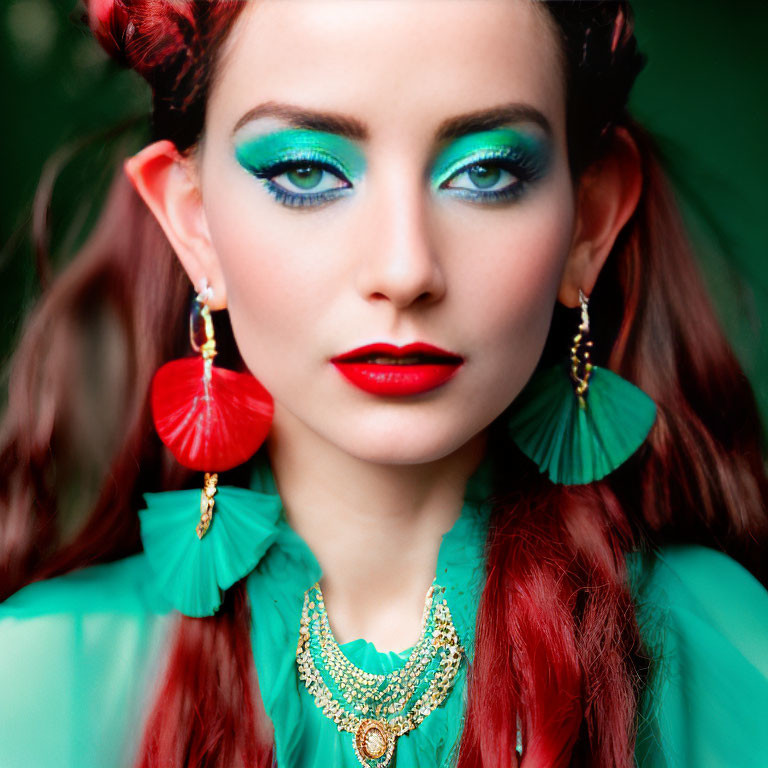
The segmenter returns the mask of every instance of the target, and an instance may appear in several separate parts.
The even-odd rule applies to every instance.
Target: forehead
[[[371,136],[407,133],[415,136],[454,115],[520,102],[545,114],[555,132],[563,132],[565,101],[556,34],[545,9],[535,0],[250,0],[223,48],[217,81],[209,97],[208,114],[218,131],[230,130],[245,113],[260,103],[275,101],[352,115],[369,127]]]

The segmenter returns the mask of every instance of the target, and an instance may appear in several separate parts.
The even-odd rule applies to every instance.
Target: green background
[[[768,5],[760,0],[634,0],[638,41],[650,60],[636,83],[630,106],[636,117],[653,132],[662,148],[666,166],[676,188],[716,306],[727,333],[756,390],[764,418],[768,422],[768,168],[768,46],[764,45],[768,22]],[[149,111],[149,90],[134,73],[118,70],[91,37],[74,0],[3,0],[0,9],[0,64],[5,92],[2,143],[4,151],[0,205],[0,276],[4,290],[0,332],[0,357],[7,358],[25,311],[40,292],[31,237],[31,204],[41,176],[60,166],[50,216],[54,269],[70,258],[95,216],[118,156],[138,149],[146,140],[144,115]],[[121,121],[138,119],[132,126],[112,136],[100,136]]]

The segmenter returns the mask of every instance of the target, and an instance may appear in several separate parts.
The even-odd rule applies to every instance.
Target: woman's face
[[[572,235],[575,205],[566,156],[565,98],[556,40],[544,10],[528,0],[295,0],[261,0],[248,5],[227,42],[218,80],[209,97],[205,136],[198,157],[204,215],[220,278],[217,291],[228,307],[237,343],[247,366],[274,396],[276,428],[307,432],[358,458],[383,463],[420,463],[448,456],[482,432],[516,397],[534,370],[545,342]],[[432,360],[419,348],[396,361],[376,349],[355,364],[331,362],[340,355],[372,344],[403,345],[430,344],[456,357]]]

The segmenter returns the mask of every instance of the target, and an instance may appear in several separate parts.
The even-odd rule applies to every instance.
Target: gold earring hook
[[[573,339],[571,350],[571,369],[570,374],[575,386],[575,391],[581,408],[586,408],[585,397],[588,389],[590,374],[593,366],[590,360],[590,350],[593,345],[592,340],[586,338],[590,330],[588,310],[588,297],[579,288],[579,299],[581,307],[581,321],[577,332]]]
[[[206,381],[210,381],[210,368],[212,359],[217,353],[214,335],[214,327],[208,302],[213,298],[213,291],[205,277],[200,285],[190,313],[190,342],[193,349],[201,354],[206,363],[205,373]]]

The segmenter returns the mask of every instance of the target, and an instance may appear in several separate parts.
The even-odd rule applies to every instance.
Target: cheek
[[[269,389],[278,383],[272,381],[276,371],[292,368],[292,354],[297,346],[296,340],[304,338],[318,316],[323,291],[305,271],[302,280],[297,279],[297,274],[302,274],[301,265],[295,263],[286,244],[272,244],[261,238],[253,245],[259,249],[243,251],[244,241],[233,239],[230,250],[225,252],[226,244],[222,244],[222,262],[227,288],[227,306],[235,339],[242,357],[249,370]]]
[[[454,222],[452,239],[457,245],[457,253],[471,254],[470,266],[455,274],[456,283],[461,286],[466,315],[481,329],[489,343],[495,346],[506,370],[525,371],[526,376],[532,372],[545,343],[572,236],[574,209],[569,187],[567,183],[553,184],[546,191],[505,215],[489,214],[482,223],[478,219]]]
[[[323,286],[328,277],[327,270],[319,270],[322,258],[307,258],[316,249],[323,250],[317,240],[320,228],[311,229],[311,216],[291,215],[291,222],[276,222],[275,206],[253,180],[236,169],[232,174],[224,173],[210,179],[206,197],[205,212],[211,239],[220,267],[226,290],[227,306],[238,347],[248,367],[258,376],[258,370],[275,366],[269,361],[287,347],[287,341],[301,336],[317,315],[318,307],[327,296]],[[286,212],[278,212],[278,216],[286,216]]]

